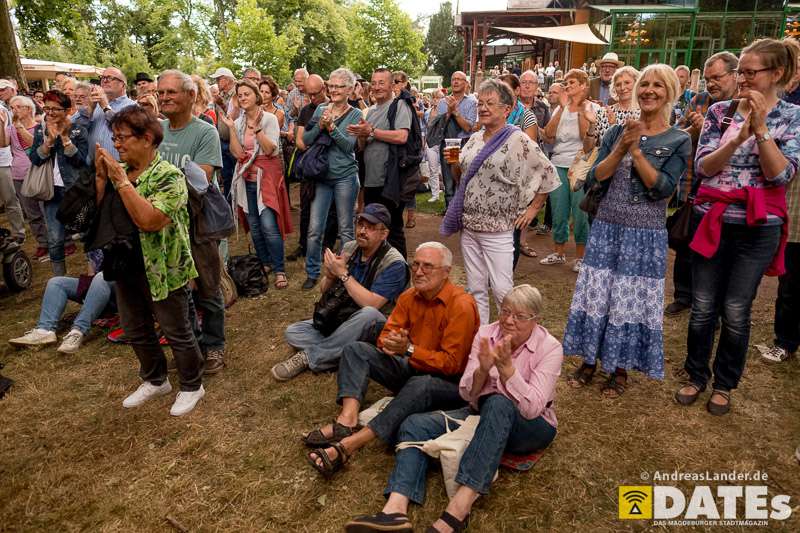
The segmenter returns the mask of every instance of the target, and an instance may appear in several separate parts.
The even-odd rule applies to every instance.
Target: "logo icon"
[[[632,519],[637,520],[652,519],[652,508],[653,490],[652,486],[618,486],[618,515],[620,519]]]

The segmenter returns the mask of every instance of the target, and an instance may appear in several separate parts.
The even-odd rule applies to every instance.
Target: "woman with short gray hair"
[[[441,233],[447,236],[461,231],[461,244],[468,286],[477,303],[482,325],[489,322],[489,290],[490,286],[498,306],[513,284],[513,233],[516,226],[528,224],[535,215],[530,216],[528,208],[536,194],[547,194],[558,186],[555,170],[536,144],[516,126],[505,124],[516,99],[511,89],[505,82],[491,79],[480,84],[478,95],[478,120],[483,129],[472,135],[461,151],[459,159],[450,164],[455,177],[463,176],[441,226]]]
[[[389,495],[381,513],[357,517],[346,525],[346,531],[412,531],[412,525],[408,517],[409,502],[421,505],[424,501],[428,455],[419,448],[403,444],[433,440],[446,433],[449,419],[465,420],[469,415],[479,414],[480,418],[473,437],[461,458],[455,480],[457,487],[441,517],[426,531],[463,531],[467,524],[472,507],[479,497],[488,493],[504,453],[523,455],[547,448],[556,436],[557,421],[555,411],[556,386],[563,361],[562,345],[539,323],[543,307],[541,294],[535,287],[525,284],[510,289],[503,300],[498,321],[481,327],[475,335],[468,361],[459,385],[460,396],[471,405],[444,414],[440,411],[411,415],[400,425],[395,465],[384,493]]]
[[[330,73],[328,84],[330,103],[318,105],[303,134],[303,142],[308,147],[325,139],[331,141],[328,151],[328,172],[316,181],[314,198],[311,204],[306,261],[306,272],[309,280],[317,280],[320,275],[322,260],[322,243],[331,203],[335,206],[338,224],[338,232],[341,246],[354,239],[354,207],[359,188],[358,173],[358,165],[355,153],[357,138],[347,132],[347,126],[359,123],[362,117],[362,111],[348,104],[348,98],[356,81],[355,75],[347,68],[339,68]]]

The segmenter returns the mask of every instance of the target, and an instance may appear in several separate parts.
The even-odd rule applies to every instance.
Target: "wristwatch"
[[[103,112],[105,113],[112,110],[110,106],[106,106],[108,107],[103,108]]]
[[[260,128],[254,131],[254,135],[258,135],[262,130],[262,128]]]
[[[408,349],[407,347],[406,355],[410,357],[413,356],[415,348],[416,347],[412,344],[409,344]]]
[[[767,130],[762,136],[756,135],[755,138],[757,144],[761,144],[771,139],[772,138],[769,132]]]
[[[351,277],[349,273],[342,274],[344,275],[339,276],[339,278],[343,285],[344,284],[351,278],[349,277]]]
[[[368,136],[368,141],[373,141],[375,138],[375,133],[376,129],[373,125],[370,132],[370,133]]]

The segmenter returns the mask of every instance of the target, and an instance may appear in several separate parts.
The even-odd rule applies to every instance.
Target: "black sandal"
[[[694,403],[698,399],[699,395],[705,391],[706,387],[697,385],[696,383],[690,382],[685,382],[676,392],[674,396],[677,403],[684,406],[688,406]],[[681,394],[680,390],[687,387],[690,387],[694,389],[694,393],[685,394]]]
[[[331,423],[332,425],[332,436],[328,437],[323,434],[321,428],[313,430],[303,438],[305,445],[312,448],[325,447],[330,445],[352,435],[358,430],[358,426],[349,427],[339,423],[334,419]]]
[[[712,393],[706,405],[706,407],[709,413],[716,416],[721,416],[727,414],[730,410],[731,398],[730,391],[721,390],[717,389],[713,389]],[[726,400],[726,404],[721,404],[713,403],[711,400],[715,394],[721,396]]]
[[[348,461],[350,456],[345,450],[343,445],[337,441],[328,445],[337,451],[337,455],[333,460],[329,457],[324,448],[318,448],[313,450],[306,455],[307,461],[319,472],[326,478],[331,476],[340,470]],[[318,458],[322,460],[322,465],[317,463]],[[317,457],[312,457],[313,453]]]
[[[345,533],[363,533],[377,531],[388,531],[404,533],[413,533],[413,527],[406,514],[400,513],[388,513],[380,512],[373,515],[367,515],[356,517],[345,525]]]
[[[590,384],[598,366],[584,363],[568,378],[568,384],[574,388],[580,388]]]
[[[623,373],[616,371],[611,374],[602,388],[601,391],[605,397],[615,399],[613,398],[618,398],[625,392],[627,383],[627,373]]]
[[[469,514],[465,517],[463,521],[458,519],[448,512],[446,510],[441,514],[440,519],[453,529],[453,533],[461,533],[467,529],[469,521]],[[441,533],[432,526],[429,526],[425,533]]]

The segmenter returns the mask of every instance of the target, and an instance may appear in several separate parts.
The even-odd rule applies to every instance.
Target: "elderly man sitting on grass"
[[[305,437],[305,444],[315,449],[307,455],[308,462],[323,475],[328,476],[339,470],[354,452],[377,437],[389,444],[394,444],[397,429],[409,415],[437,409],[456,408],[465,404],[458,392],[458,382],[465,366],[470,345],[478,327],[479,319],[474,298],[448,280],[453,254],[439,242],[426,242],[417,247],[411,267],[413,287],[402,293],[375,346],[364,342],[356,342],[344,347],[337,378],[339,390],[337,400],[343,408],[334,422],[311,432]],[[359,410],[365,396],[370,377],[396,394],[395,398],[364,428],[357,428]]]

